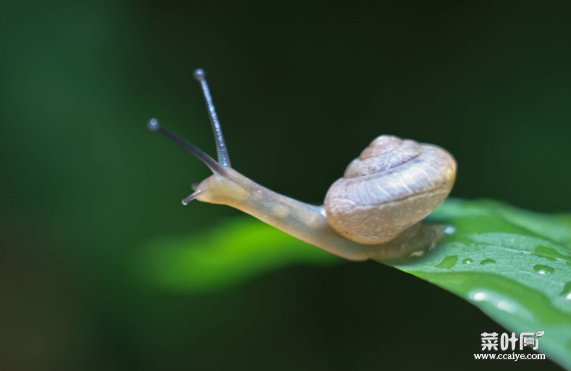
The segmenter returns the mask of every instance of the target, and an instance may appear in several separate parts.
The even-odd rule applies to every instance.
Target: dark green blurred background
[[[148,133],[144,123],[152,116],[214,155],[213,138],[199,88],[191,73],[198,66],[207,70],[234,167],[270,189],[313,203],[321,203],[329,185],[374,137],[383,133],[434,143],[451,151],[460,165],[453,196],[469,198],[490,197],[532,210],[546,212],[571,211],[571,1],[437,2],[414,1],[348,2],[314,2],[50,1],[33,0],[1,3],[1,93],[2,221],[0,370],[318,370],[431,369],[537,369],[537,362],[473,362],[473,353],[480,351],[480,332],[505,331],[466,302],[413,277],[376,263],[344,264],[326,268],[299,267],[276,272],[230,290],[198,295],[164,292],[135,285],[130,278],[132,262],[145,242],[158,236],[196,234],[242,215],[231,208],[198,203],[183,207],[179,201],[191,192],[190,184],[209,175],[206,167],[160,136]]]

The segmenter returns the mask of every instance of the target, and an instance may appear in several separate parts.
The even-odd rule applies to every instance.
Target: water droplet
[[[467,258],[463,260],[462,263],[466,264],[470,264],[474,262],[473,261],[471,258]]]
[[[424,250],[420,250],[418,251],[417,251],[410,253],[409,257],[422,257],[420,256],[424,255],[425,251]]]
[[[496,261],[492,259],[485,259],[480,262],[481,265],[492,264],[496,263]]]
[[[444,230],[444,232],[445,234],[450,235],[454,234],[456,230],[454,226],[450,225],[448,225]]]
[[[548,273],[550,274],[554,273],[555,270],[551,267],[543,265],[536,265],[532,268],[538,273],[543,275]]]
[[[443,259],[439,264],[435,266],[436,268],[445,269],[449,269],[453,267],[457,262],[458,261],[458,257],[455,255],[453,256],[448,256]]]
[[[571,281],[566,283],[561,293],[562,297],[563,295],[565,299],[571,301]]]
[[[528,319],[534,318],[532,314],[518,302],[511,298],[503,295],[497,292],[491,290],[481,289],[477,289],[472,291],[467,295],[471,300],[479,302],[486,302],[491,305],[498,309],[507,313],[515,315],[521,318]]]
[[[567,265],[571,266],[571,255],[559,253],[556,249],[546,247],[540,245],[535,248],[533,255],[541,257],[551,261],[555,261],[559,259],[564,260]]]

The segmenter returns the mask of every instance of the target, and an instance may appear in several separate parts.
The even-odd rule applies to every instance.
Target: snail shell
[[[394,136],[384,135],[376,138],[347,168],[343,177],[335,182],[327,193],[324,205],[329,224],[340,234],[353,241],[365,244],[378,244],[392,239],[411,226],[423,219],[441,204],[451,191],[455,179],[456,163],[453,157],[442,148],[427,144],[420,144],[411,140],[403,140]]]

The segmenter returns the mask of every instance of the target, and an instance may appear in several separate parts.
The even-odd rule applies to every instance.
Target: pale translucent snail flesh
[[[310,205],[276,193],[258,184],[231,168],[227,150],[203,69],[195,70],[195,77],[201,84],[215,135],[218,155],[218,161],[163,127],[154,118],[149,121],[148,128],[153,131],[159,131],[171,138],[206,164],[214,174],[197,185],[194,193],[183,200],[185,205],[194,199],[210,203],[227,205],[243,211],[297,238],[328,252],[350,260],[383,259],[401,258],[434,244],[444,234],[444,226],[419,223],[444,201],[452,189],[456,173],[456,162],[448,152],[439,147],[386,135],[379,136],[348,167],[343,177],[335,182],[328,191],[323,206]]]

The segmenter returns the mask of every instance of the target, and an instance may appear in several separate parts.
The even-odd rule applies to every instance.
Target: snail
[[[204,202],[227,205],[243,211],[299,239],[330,253],[350,260],[383,259],[399,258],[413,254],[435,243],[444,235],[445,226],[419,223],[443,202],[451,191],[456,175],[456,163],[451,154],[439,147],[386,135],[379,136],[348,166],[343,177],[332,184],[325,197],[324,205],[319,206],[307,204],[274,192],[256,183],[232,168],[221,128],[203,69],[198,69],[193,74],[201,85],[215,137],[218,161],[162,126],[153,118],[148,123],[149,130],[160,132],[176,142],[208,166],[213,174],[193,187],[195,191],[181,202],[185,205],[195,199]]]

